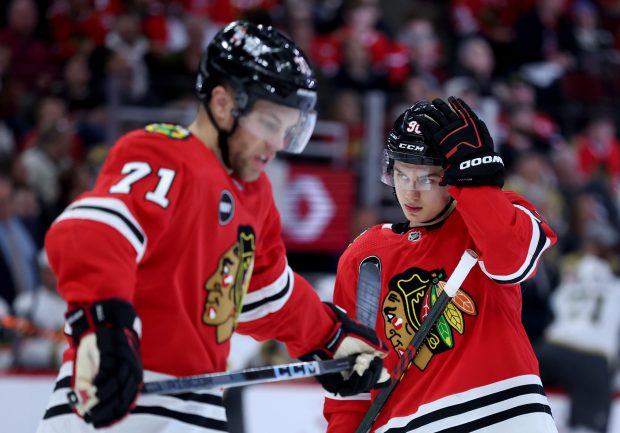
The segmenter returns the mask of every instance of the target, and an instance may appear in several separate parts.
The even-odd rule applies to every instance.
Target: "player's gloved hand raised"
[[[384,343],[378,338],[373,330],[349,318],[345,312],[331,303],[324,303],[327,311],[336,321],[336,326],[323,346],[301,357],[302,360],[327,359],[339,359],[350,355],[359,354],[356,359],[353,371],[329,374],[318,376],[317,379],[328,392],[345,396],[349,396],[368,391],[372,388],[376,388],[389,385],[390,377],[383,365],[383,359],[387,353],[387,349]]]
[[[432,101],[432,105],[428,103],[421,103],[416,111],[421,114],[415,118],[421,126],[422,132],[429,144],[435,146],[442,159],[442,164],[445,170],[441,185],[468,186],[480,186],[484,185],[502,187],[504,183],[504,165],[502,159],[494,150],[493,141],[484,122],[480,119],[462,99],[453,97],[448,97],[449,105],[441,99],[437,98]]]
[[[118,299],[111,299],[97,302],[87,307],[74,308],[65,315],[74,344],[75,352],[71,389],[68,395],[70,404],[76,413],[97,428],[108,426],[124,417],[134,405],[143,382],[143,371],[139,351],[139,345],[141,329],[140,321],[131,305],[125,301]]]

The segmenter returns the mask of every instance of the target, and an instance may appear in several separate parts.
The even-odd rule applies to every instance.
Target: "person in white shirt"
[[[56,278],[49,265],[45,251],[41,250],[38,255],[37,261],[41,283],[36,290],[24,292],[17,296],[13,304],[13,309],[16,316],[29,322],[44,335],[27,336],[18,340],[14,353],[14,364],[19,367],[34,369],[44,369],[57,368],[61,365],[62,354],[67,346],[62,334],[66,304],[56,291]]]

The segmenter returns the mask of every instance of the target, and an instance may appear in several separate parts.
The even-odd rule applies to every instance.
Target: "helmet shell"
[[[420,114],[418,110],[425,105],[430,103],[426,101],[420,101],[407,109],[397,118],[388,136],[385,151],[386,159],[391,160],[385,162],[393,164],[393,160],[397,160],[412,164],[423,165],[441,165],[441,160],[439,155],[435,148],[426,142],[420,126],[414,116]]]
[[[316,102],[316,78],[305,56],[290,39],[269,26],[257,25],[243,21],[236,21],[229,24],[217,33],[205,50],[201,58],[196,83],[196,93],[202,101],[208,100],[212,88],[219,84],[227,83],[233,88],[238,108],[242,113],[250,109],[252,103],[257,99],[266,99],[276,103],[306,111],[312,110]]]

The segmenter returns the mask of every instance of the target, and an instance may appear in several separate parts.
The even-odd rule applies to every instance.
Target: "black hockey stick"
[[[403,354],[399,363],[394,370],[393,374],[393,378],[389,386],[381,389],[360,424],[355,431],[355,433],[368,433],[374,421],[413,360],[417,351],[439,318],[443,313],[450,300],[455,296],[459,288],[473,266],[477,263],[478,257],[473,251],[468,249],[463,254],[459,262],[444,287],[436,302],[432,306],[428,315],[415,334],[412,341]]]
[[[381,288],[381,264],[379,258],[375,256],[371,256],[365,258],[361,263],[359,268],[358,279],[356,303],[356,320],[375,330],[378,305]]]
[[[330,373],[334,373],[352,369],[355,363],[356,355],[344,358],[328,360],[301,362],[254,368],[235,371],[198,375],[144,383],[142,394],[187,392],[191,390],[221,387],[235,387],[247,385],[289,380],[316,376]]]

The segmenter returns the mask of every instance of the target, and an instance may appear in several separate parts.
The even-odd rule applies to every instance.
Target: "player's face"
[[[243,181],[253,181],[257,179],[270,161],[274,158],[276,153],[284,148],[289,132],[298,124],[300,117],[300,111],[295,109],[264,100],[259,100],[254,103],[251,111],[240,118],[238,126],[235,132],[229,139],[229,159],[233,170]]]
[[[412,225],[415,225],[433,220],[445,207],[451,198],[447,192],[447,187],[438,185],[443,173],[443,169],[439,166],[417,165],[410,164],[399,161],[394,161],[394,186],[398,200],[405,216]]]

